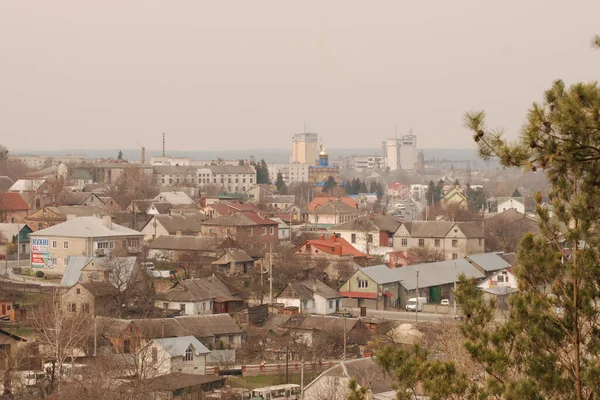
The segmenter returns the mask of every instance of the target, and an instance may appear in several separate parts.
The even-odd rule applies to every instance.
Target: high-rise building
[[[401,169],[400,156],[400,140],[397,138],[390,138],[385,141],[385,149],[386,165],[390,171],[395,171]]]
[[[413,170],[418,169],[414,166],[418,161],[417,139],[416,135],[410,133],[407,135],[405,135],[400,138],[400,166],[402,170]]]
[[[310,164],[314,165],[318,157],[318,135],[315,133],[302,133],[293,135],[292,140],[292,155],[291,159],[292,163]]]

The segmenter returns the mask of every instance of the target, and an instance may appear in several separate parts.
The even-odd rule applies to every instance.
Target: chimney
[[[316,293],[317,287],[316,283],[316,279],[317,278],[313,279],[312,286],[312,290],[315,294]]]
[[[112,229],[112,220],[110,215],[106,215],[102,217],[102,225],[110,230]]]

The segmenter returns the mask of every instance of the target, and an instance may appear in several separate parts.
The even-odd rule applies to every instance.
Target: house
[[[118,297],[118,289],[109,283],[101,281],[99,282],[87,282],[77,282],[63,293],[61,297],[61,306],[71,313],[80,313],[89,314],[95,316],[99,315],[106,316],[116,315],[118,307],[117,301]]]
[[[438,253],[440,257],[448,260],[461,258],[467,255],[481,253],[485,251],[485,239],[482,224],[477,222],[424,221],[403,222],[394,235],[393,246],[395,250],[419,249],[426,251]]]
[[[113,223],[110,216],[105,216],[101,218],[93,217],[81,217],[69,220],[60,224],[30,234],[32,250],[31,254],[32,268],[40,268],[60,274],[64,273],[69,256],[93,255],[97,256],[108,255],[114,252],[125,254],[136,254],[141,253],[143,234],[139,232]]]
[[[460,187],[454,186],[446,192],[444,196],[441,198],[440,202],[444,208],[452,205],[457,206],[461,208],[468,208],[468,200],[462,189]]]
[[[230,215],[239,212],[252,212],[260,215],[261,213],[260,209],[254,205],[250,203],[230,202],[225,203],[213,203],[206,206],[201,210],[207,217],[211,218],[216,218],[222,216]]]
[[[9,192],[4,193],[0,193],[0,223],[23,223],[28,215],[30,209],[20,194]]]
[[[10,318],[11,311],[12,312],[15,308],[14,301],[8,298],[0,298],[0,319],[4,319],[8,316],[11,321],[15,318]]]
[[[66,221],[68,218],[85,217],[95,216],[100,217],[108,214],[103,207],[91,206],[46,206],[30,214],[25,218],[25,222],[30,226],[33,231],[36,231],[50,227]]]
[[[279,326],[299,342],[304,344],[308,347],[313,347],[318,341],[320,337],[331,336],[342,338],[345,331],[348,344],[366,344],[370,335],[368,328],[357,318],[346,318],[330,316],[314,315],[305,315],[301,316],[292,316],[286,324]]]
[[[108,196],[99,196],[99,199],[104,203],[103,210],[106,212],[112,214],[121,211],[121,207],[112,197]]]
[[[278,239],[281,241],[287,241],[291,240],[291,225],[292,224],[288,225],[280,218],[269,218],[269,219],[278,223]]]
[[[185,192],[181,191],[172,191],[170,192],[163,192],[157,195],[154,199],[156,201],[169,203],[175,206],[192,206],[195,204],[192,198],[189,197]]]
[[[11,359],[15,359],[17,351],[17,347],[19,342],[27,342],[24,338],[3,329],[0,329],[0,365],[4,365],[3,361],[7,358]]]
[[[497,272],[486,279],[479,284],[478,288],[484,292],[484,298],[487,300],[494,298],[499,309],[508,309],[508,303],[507,298],[513,293],[518,292],[518,280],[513,271],[512,266]]]
[[[352,208],[358,209],[358,205],[352,198],[348,197],[342,197],[338,198],[332,197],[320,196],[313,198],[309,204],[308,208],[308,212],[316,210],[319,207],[327,203],[336,201],[340,201]]]
[[[246,275],[254,268],[254,259],[243,250],[239,249],[225,249],[224,254],[218,259],[212,262],[212,264],[218,267],[219,272],[229,275]]]
[[[486,276],[489,276],[499,271],[504,270],[512,266],[503,256],[503,253],[491,252],[485,253],[480,253],[467,256],[464,258]]]
[[[31,211],[32,210],[37,210],[44,206],[49,204],[55,200],[54,196],[51,192],[51,186],[48,181],[41,179],[36,180],[26,179],[18,179],[9,190],[9,192],[18,193],[23,199]]]
[[[520,213],[521,214],[525,214],[525,206],[523,197],[497,197],[497,212],[500,213],[512,209]]]
[[[152,202],[146,211],[146,214],[151,215],[169,214],[169,213],[174,207],[171,203],[165,202]]]
[[[160,236],[176,235],[180,236],[182,235],[195,236],[199,234],[201,230],[201,223],[206,219],[202,216],[197,214],[170,214],[172,215],[157,214],[152,217],[143,227],[140,232],[144,234],[144,240],[149,241],[153,240]]]
[[[359,388],[366,388],[369,394],[373,400],[390,400],[396,398],[396,391],[393,389],[394,385],[393,381],[389,375],[382,372],[381,366],[372,358],[360,358],[358,359],[342,361],[325,371],[307,385],[304,389],[304,400],[320,400],[326,398],[329,400],[347,400],[349,393],[349,383],[351,379],[356,379]]]
[[[232,313],[236,311],[244,306],[244,300],[234,292],[217,277],[213,276],[205,278],[198,278],[181,280],[165,292],[156,295],[155,306],[165,310],[179,310],[182,315],[207,314]]]
[[[151,375],[165,375],[175,373],[206,375],[206,355],[211,352],[197,339],[193,336],[180,336],[182,337],[158,338],[153,339],[138,352],[139,363],[151,371]]]
[[[273,194],[265,196],[265,197],[262,203],[265,207],[267,212],[270,212],[274,210],[286,211],[295,205],[295,195],[280,195]]]
[[[24,258],[30,251],[30,240],[29,236],[32,232],[28,225],[24,224],[8,223],[0,223],[0,253],[5,255],[9,254],[18,253],[23,254]]]
[[[350,206],[346,203],[339,200],[331,201],[317,207],[313,210],[309,212],[309,223],[316,226],[318,228],[328,228],[357,218],[363,213],[357,209]]]
[[[513,208],[504,211],[488,217],[484,221],[484,231],[486,239],[485,246],[487,251],[494,251],[515,252],[522,237],[527,233],[539,234],[540,230],[537,219],[526,215],[519,212]]]
[[[147,379],[142,382],[143,387],[152,394],[152,399],[161,399],[190,398],[194,396],[201,399],[206,393],[210,393],[225,386],[226,377],[210,375],[189,374],[177,372],[164,375],[157,376]],[[124,391],[133,391],[132,387],[128,384],[123,384]],[[133,392],[131,398],[136,397]]]
[[[102,257],[70,256],[68,260],[59,286],[70,287],[79,282],[103,282],[121,286],[123,290],[129,283],[136,279],[139,272],[139,268],[136,257]]]
[[[258,184],[254,185],[244,192],[247,197],[249,202],[257,204],[265,201],[268,196],[273,196],[275,192],[274,193],[274,188],[272,185]]]
[[[68,206],[95,206],[101,208],[103,208],[105,204],[96,194],[88,192],[72,192],[74,193],[69,193],[63,201],[61,205]]]
[[[329,279],[345,279],[349,272],[354,272],[354,264],[366,265],[373,257],[361,252],[352,246],[349,242],[342,238],[335,235],[330,235],[327,239],[324,234],[317,239],[309,239],[296,248],[294,253],[305,257],[307,262],[315,266],[321,264],[328,264],[323,270]],[[351,271],[346,270],[351,269]]]
[[[278,223],[262,217],[257,214],[250,212],[237,212],[233,214],[219,217],[201,223],[201,236],[229,236],[236,240],[238,243],[253,244],[266,249],[268,243],[274,242],[278,240]]]
[[[124,320],[112,318],[106,318],[98,326],[99,331],[113,346],[118,353],[128,353],[135,352],[142,347],[152,339],[185,336],[193,336],[205,345],[210,348],[221,344],[230,348],[239,348],[242,343],[243,333],[232,317],[228,314],[207,314],[203,315],[196,315],[180,316],[172,318],[151,318],[132,320]]]
[[[394,235],[402,223],[399,219],[389,216],[378,214],[371,214],[369,215],[360,217],[333,227],[330,230],[351,243],[357,248],[364,252],[369,252],[368,248],[377,247],[393,247],[393,243]]]
[[[72,173],[69,179],[71,185],[78,188],[83,188],[87,185],[93,184],[93,179],[91,175],[88,171],[81,169],[75,169]]]
[[[384,265],[360,268],[351,275],[338,289],[341,295],[345,297],[343,304],[348,307],[366,307],[370,309],[381,310],[395,308],[400,306],[401,279],[397,276],[396,269],[391,269]]]
[[[148,256],[151,259],[174,261],[179,259],[182,254],[189,253],[193,253],[198,257],[212,258],[211,262],[222,256],[227,248],[236,248],[237,244],[230,237],[208,237],[186,236],[160,236],[148,244],[149,251]]]
[[[277,303],[282,303],[287,307],[296,307],[300,313],[317,314],[325,315],[334,313],[339,311],[342,303],[343,296],[337,291],[331,288],[321,281],[314,279],[310,279],[304,281],[288,283],[284,289],[279,294],[275,296]]]
[[[14,184],[14,182],[7,176],[0,176],[0,193],[3,193],[9,191],[9,190]]]

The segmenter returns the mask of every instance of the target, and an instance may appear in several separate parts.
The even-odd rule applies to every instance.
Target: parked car
[[[450,305],[450,303],[449,299],[442,299],[440,304],[443,305]]]
[[[424,297],[420,297],[416,298],[409,298],[406,307],[406,311],[422,312],[423,310],[423,305],[427,303],[427,299]]]

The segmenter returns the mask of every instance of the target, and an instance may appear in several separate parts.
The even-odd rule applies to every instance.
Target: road
[[[18,282],[22,282],[39,284],[43,286],[58,286],[58,283],[44,281],[27,276],[13,273],[13,269],[19,265],[23,268],[27,269],[30,267],[30,263],[29,259],[20,260],[19,264],[16,260],[0,261],[0,278],[4,278],[8,277],[8,279]]]
[[[367,317],[374,317],[410,322],[415,322],[415,313],[401,310],[375,310],[367,309]],[[419,312],[417,317],[419,322],[440,322],[444,320],[453,319],[452,315],[448,315],[440,314]],[[352,314],[356,316],[360,315],[360,309],[356,308],[352,308]]]

